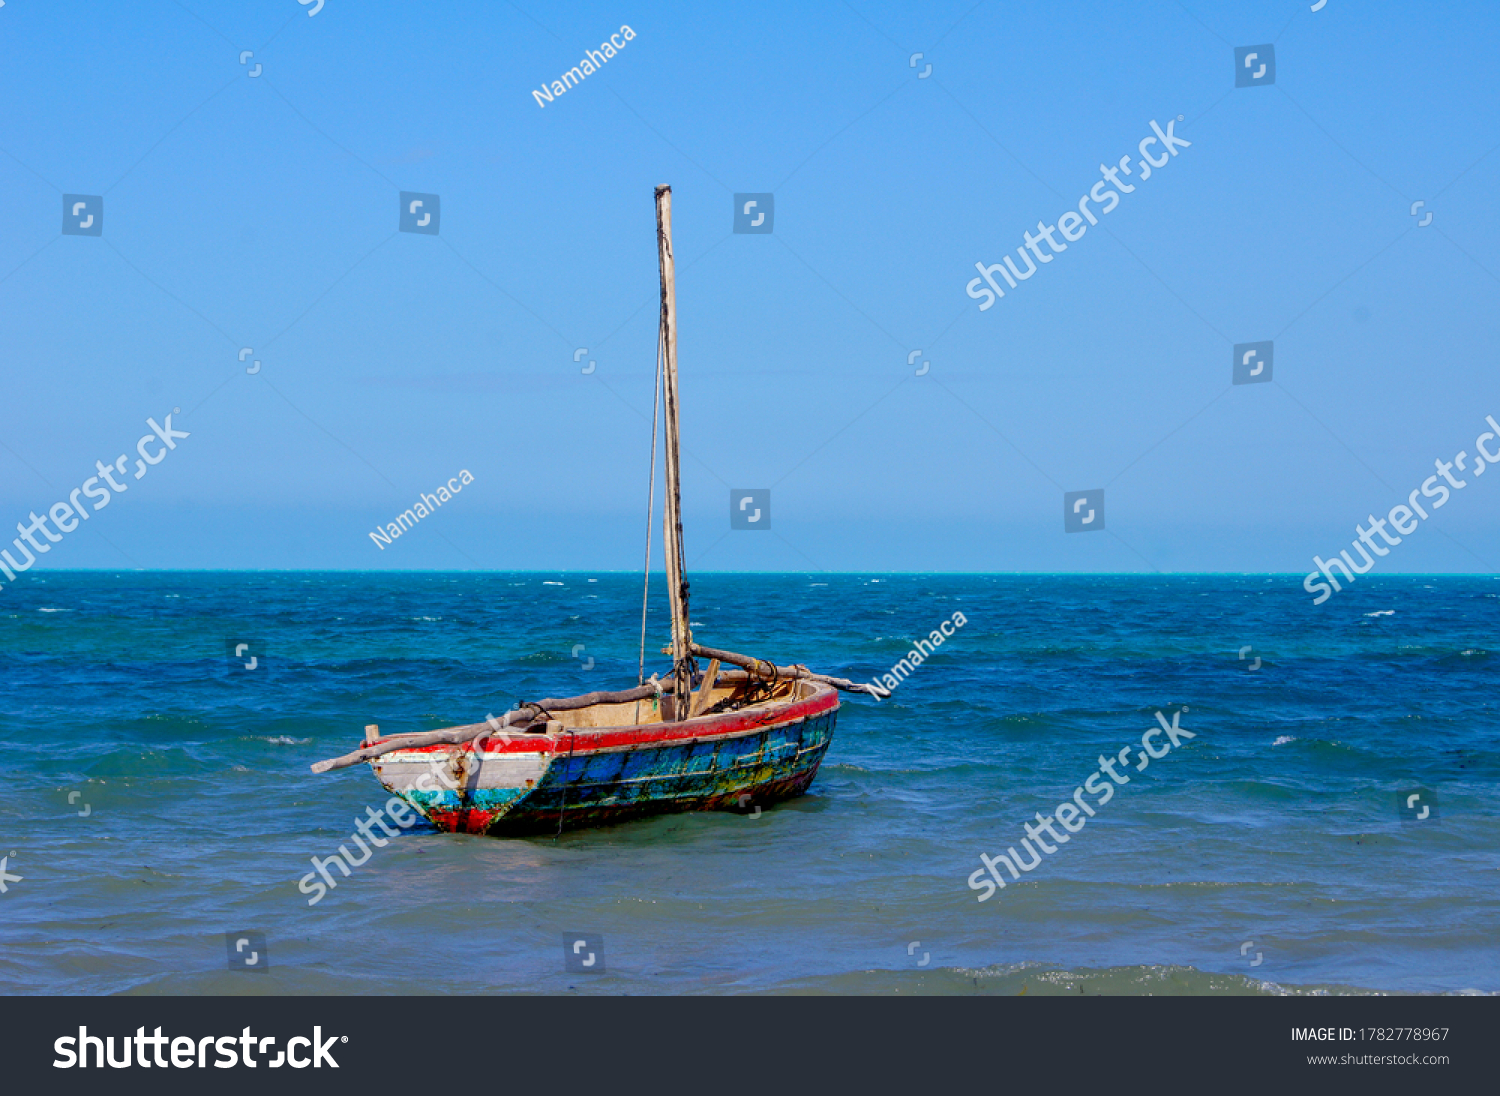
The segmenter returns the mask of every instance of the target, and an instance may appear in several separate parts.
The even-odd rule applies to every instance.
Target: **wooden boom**
[[[890,691],[881,686],[859,683],[813,672],[800,665],[778,666],[768,661],[720,649],[707,647],[695,643],[690,646],[693,654],[742,667],[754,675],[765,677],[773,676],[789,679],[803,678],[820,682],[844,691],[865,693],[880,698],[891,696]]]

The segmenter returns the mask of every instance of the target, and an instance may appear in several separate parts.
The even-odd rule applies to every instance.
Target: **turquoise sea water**
[[[829,755],[808,796],[763,812],[671,816],[550,838],[490,839],[413,829],[392,840],[311,908],[296,883],[386,797],[365,768],[313,777],[307,765],[354,747],[368,722],[393,732],[467,723],[525,700],[635,683],[640,576],[567,574],[49,573],[0,592],[0,849],[10,881],[0,899],[0,992],[19,993],[1205,993],[1500,991],[1499,581],[1488,577],[1368,577],[1316,608],[1295,576],[696,575],[692,613],[699,641],[862,680],[888,671],[917,638],[960,610],[968,623],[885,702],[847,697]],[[1121,748],[1138,744],[1160,709],[1197,735],[1133,776],[1068,843],[986,903],[966,883],[983,853],[1002,853]],[[268,972],[230,971],[224,934],[264,933]],[[564,970],[564,933],[603,936],[602,974]],[[659,650],[666,628],[658,579],[649,651]],[[1403,821],[1400,806],[1419,788],[1429,817]]]

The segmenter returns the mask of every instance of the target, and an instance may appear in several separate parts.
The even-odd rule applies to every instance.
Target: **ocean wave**
[[[1335,983],[1280,983],[1246,974],[1208,971],[1187,965],[1145,965],[1072,969],[1042,962],[1028,961],[981,967],[938,967],[921,970],[870,970],[804,978],[775,988],[782,991],[852,995],[947,995],[1054,996],[1382,996],[1381,990]]]

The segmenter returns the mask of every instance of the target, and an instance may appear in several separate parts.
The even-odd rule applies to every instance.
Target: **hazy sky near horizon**
[[[641,562],[657,316],[653,185],[674,186],[687,556],[695,570],[1304,571],[1353,542],[1356,524],[1391,511],[1500,418],[1495,350],[1500,314],[1500,100],[1494,86],[1500,7],[1312,0],[894,4],[408,4],[281,0],[145,0],[127,5],[9,0],[0,11],[0,176],[0,526],[27,525],[124,453],[123,490],[40,557],[37,567],[630,569]],[[1376,565],[1380,572],[1492,571],[1500,561],[1500,476],[1473,476]],[[1058,224],[1126,156],[1120,200],[1062,250],[1036,244],[1037,270],[986,309],[965,287],[1008,253],[1024,275],[1024,233]],[[601,69],[541,107],[534,94],[625,25],[635,34]],[[386,548],[368,536],[463,470],[474,481]],[[1064,532],[1065,492],[1104,490],[1103,531]],[[1232,384],[1236,343],[1273,342],[1270,383]],[[731,491],[770,489],[769,529],[731,529]],[[440,197],[438,233],[398,231],[402,191]],[[1236,47],[1274,46],[1274,83],[1236,88]],[[735,194],[774,194],[772,232],[734,232]],[[68,195],[103,198],[99,235],[66,233]],[[181,440],[137,450],[169,412]],[[1190,146],[1142,145],[1157,123]],[[1146,179],[1140,158],[1168,156]]]

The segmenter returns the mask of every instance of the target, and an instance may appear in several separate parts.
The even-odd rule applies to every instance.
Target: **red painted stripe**
[[[507,741],[488,735],[479,740],[479,747],[490,753],[529,753],[578,754],[643,745],[730,737],[747,732],[783,725],[819,715],[839,707],[838,691],[828,686],[815,683],[816,693],[807,699],[781,703],[773,707],[745,710],[698,718],[681,723],[656,723],[613,728],[567,730],[555,740],[545,735],[513,734]],[[382,760],[394,759],[397,754],[447,753],[452,747],[446,744],[433,744],[385,754]]]

